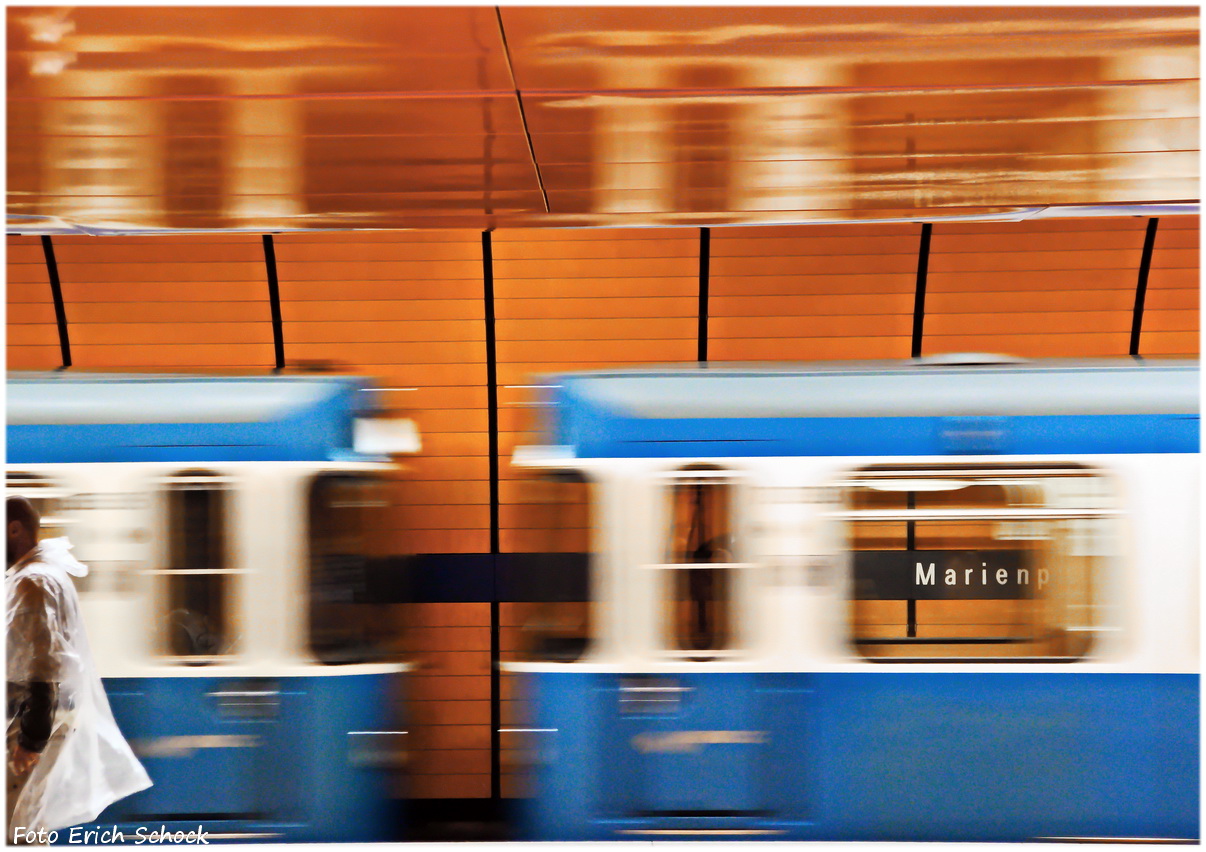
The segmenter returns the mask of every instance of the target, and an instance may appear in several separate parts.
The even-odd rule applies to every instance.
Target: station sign
[[[853,559],[854,599],[863,600],[1001,600],[1036,598],[1051,582],[1050,569],[1032,564],[1032,551],[1012,550],[955,551],[946,550],[854,551]]]

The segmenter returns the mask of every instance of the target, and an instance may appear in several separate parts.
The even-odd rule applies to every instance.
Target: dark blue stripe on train
[[[698,839],[701,831],[752,832],[721,837],[810,840],[1014,842],[1046,837],[1158,838],[1194,839],[1199,836],[1199,677],[1191,674],[1057,673],[915,673],[882,666],[859,673],[703,673],[629,675],[563,670],[524,675],[523,686],[533,711],[535,797],[521,804],[529,839],[675,839]],[[661,698],[644,708],[632,701],[643,694]],[[666,689],[664,693],[633,691],[633,685]]]

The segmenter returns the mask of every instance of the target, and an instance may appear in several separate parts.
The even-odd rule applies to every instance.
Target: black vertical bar
[[[496,558],[494,571],[495,575],[495,593],[490,605],[491,639],[490,653],[491,659],[491,799],[497,801],[501,799],[501,683],[500,660],[500,604],[497,591],[497,570],[498,561]]]
[[[907,599],[907,637],[916,637],[917,628],[916,599]],[[906,550],[911,551],[916,550],[916,538],[915,521],[911,519],[907,521],[906,536]],[[907,508],[911,510],[916,508],[916,493],[910,490],[907,494]]]
[[[267,234],[262,237],[267,274],[273,331],[275,358],[275,364],[274,371],[281,371],[285,366],[282,318],[273,237]]]
[[[42,234],[41,238],[54,304],[61,350],[62,370],[72,366],[67,322],[59,275],[51,236]]]
[[[919,251],[914,314],[912,337],[911,357],[916,358],[921,357],[925,302],[926,286],[932,227],[932,223],[923,223]]]
[[[500,553],[499,532],[499,507],[498,492],[499,488],[498,439],[497,356],[496,350],[494,288],[492,261],[492,236],[490,231],[482,231],[485,331],[488,413],[490,481],[490,545],[492,554]]]
[[[707,364],[708,359],[708,312],[709,290],[710,254],[710,229],[704,226],[700,231],[699,286],[698,333],[697,361]]]
[[[1138,278],[1129,349],[1129,354],[1133,357],[1139,357],[1139,346],[1146,292],[1156,233],[1158,225],[1158,217],[1149,218],[1141,259]]]
[[[488,413],[488,446],[490,489],[490,549],[493,559],[493,592],[490,607],[491,737],[491,800],[501,799],[501,741],[500,736],[501,716],[500,645],[500,612],[498,588],[498,556],[500,550],[498,435],[497,360],[495,332],[495,313],[491,231],[483,231],[482,239]]]

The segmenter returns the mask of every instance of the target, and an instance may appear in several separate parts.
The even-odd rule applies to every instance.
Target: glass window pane
[[[226,602],[226,560],[227,549],[226,532],[227,491],[215,475],[206,471],[186,471],[174,478],[169,486],[169,560],[167,577],[168,619],[168,651],[175,656],[197,658],[194,662],[205,662],[202,658],[229,653]]]
[[[517,508],[516,555],[525,588],[518,590],[520,596],[539,599],[516,604],[516,619],[522,624],[523,644],[530,659],[569,661],[579,659],[588,649],[592,629],[590,595],[592,550],[595,535],[593,510],[594,490],[592,483],[577,471],[528,477],[520,483],[520,501]]]
[[[309,633],[311,650],[320,661],[329,664],[346,664],[379,660],[392,656],[398,637],[389,605],[375,601],[370,585],[372,572],[382,564],[386,508],[385,483],[374,476],[336,474],[317,477],[311,485],[309,503],[310,587],[309,606]]]
[[[671,492],[670,564],[700,566],[670,570],[670,593],[669,608],[670,634],[673,650],[703,652],[727,649],[731,644],[732,569],[725,567],[701,567],[733,563],[733,538],[731,530],[731,483],[726,477],[717,475],[722,469],[710,466],[690,466],[675,480]]]
[[[851,611],[854,642],[861,655],[873,658],[981,658],[1068,659],[1085,655],[1093,636],[1093,575],[1110,551],[1108,524],[1102,512],[1109,504],[1103,480],[1084,467],[1030,466],[989,468],[937,467],[923,472],[880,465],[855,472],[846,487],[847,529],[853,572]]]

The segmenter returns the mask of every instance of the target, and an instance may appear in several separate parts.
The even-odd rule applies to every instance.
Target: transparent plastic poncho
[[[151,781],[124,738],[115,721],[89,646],[71,576],[85,576],[88,569],[70,554],[71,545],[66,538],[44,540],[28,560],[6,575],[7,619],[7,679],[10,684],[45,682],[58,684],[50,739],[17,801],[8,829],[11,836],[14,827],[56,829],[93,821],[109,804],[152,785]],[[12,731],[14,720],[10,715],[7,728]]]

